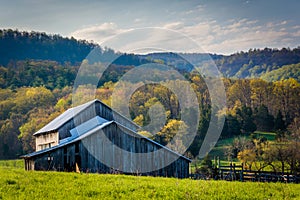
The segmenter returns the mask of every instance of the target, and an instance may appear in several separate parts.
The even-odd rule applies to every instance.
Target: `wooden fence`
[[[238,181],[242,181],[263,182],[275,182],[296,183],[300,183],[300,177],[298,176],[287,173],[275,172],[265,171],[245,170],[242,165],[238,165],[230,163],[229,165],[223,165],[223,166],[219,164],[214,166],[211,173],[209,175],[205,175],[200,173],[194,174],[190,174],[190,177],[194,179],[200,179],[204,180],[211,179],[217,180]]]

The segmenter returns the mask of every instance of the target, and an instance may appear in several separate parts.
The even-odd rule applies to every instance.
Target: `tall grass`
[[[211,181],[205,181],[185,179],[154,177],[129,176],[123,175],[95,174],[85,174],[57,172],[48,172],[26,171],[24,169],[8,167],[0,165],[0,199],[73,199],[165,199],[300,199],[300,185],[279,183],[263,183],[241,182]]]
[[[21,160],[0,160],[0,167],[13,168],[24,169],[24,161],[20,159]]]

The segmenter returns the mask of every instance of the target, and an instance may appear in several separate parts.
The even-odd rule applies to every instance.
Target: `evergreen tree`
[[[258,130],[263,131],[268,131],[273,130],[274,126],[274,117],[270,114],[269,113],[268,107],[267,107],[264,105],[263,105],[258,108],[256,113],[255,114],[254,119],[255,117],[255,123],[257,127]]]
[[[280,110],[277,112],[277,113],[274,123],[274,129],[276,130],[280,130],[282,131],[286,129],[285,122],[283,119],[283,116]]]
[[[226,117],[223,129],[221,135],[224,139],[225,138],[236,136],[241,134],[241,126],[239,122],[236,117],[230,114]]]
[[[248,134],[254,132],[256,129],[257,128],[255,123],[254,122],[252,114],[252,110],[251,107],[248,107],[244,105],[243,107],[242,105],[241,111],[239,108],[237,111],[237,115],[239,116],[240,120],[239,119],[241,126],[241,130],[244,134]]]

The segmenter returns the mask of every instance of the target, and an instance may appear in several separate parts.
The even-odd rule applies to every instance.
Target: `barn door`
[[[79,142],[78,142],[76,143],[75,144],[75,170],[76,172],[80,172],[81,166],[81,159],[80,155]]]

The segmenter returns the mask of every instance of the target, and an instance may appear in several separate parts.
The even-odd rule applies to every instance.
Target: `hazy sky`
[[[228,54],[243,50],[246,51],[251,48],[258,48],[271,47],[269,48],[295,47],[300,46],[300,0],[287,0],[283,1],[273,0],[201,0],[188,1],[170,0],[151,1],[139,0],[124,1],[88,0],[90,1],[78,0],[69,1],[63,0],[24,0],[6,1],[0,0],[0,28],[8,28],[31,31],[41,31],[81,39],[93,40],[100,43],[110,36],[138,28],[151,27],[156,27],[174,30],[187,36],[194,40],[207,52]],[[161,42],[163,45],[165,38],[162,37]],[[177,41],[176,45],[180,45],[181,41]]]

